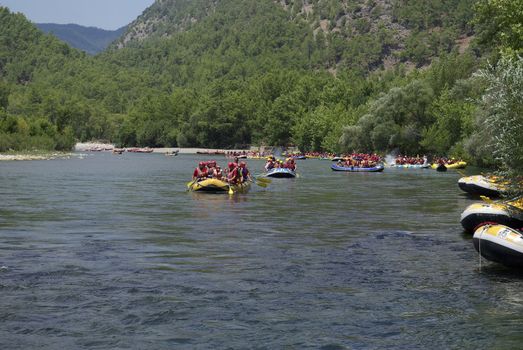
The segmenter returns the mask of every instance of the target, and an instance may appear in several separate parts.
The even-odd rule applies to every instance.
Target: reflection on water
[[[332,173],[329,161],[311,160],[299,161],[299,179],[274,179],[267,189],[253,185],[248,194],[211,194],[186,192],[186,184],[199,158],[187,156],[93,154],[80,159],[0,164],[0,267],[0,345],[1,349],[24,348],[137,348],[171,349],[176,348],[297,348],[301,349],[426,348],[518,348],[523,340],[521,329],[523,318],[523,275],[484,261],[481,270],[469,236],[463,235],[459,222],[459,213],[472,200],[459,193],[456,172],[439,173],[428,170],[389,169],[377,174]],[[249,161],[254,174],[262,171],[263,161]]]

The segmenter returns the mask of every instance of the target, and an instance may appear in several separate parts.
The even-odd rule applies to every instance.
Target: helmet
[[[234,163],[233,162],[229,162],[228,164],[228,168],[233,168],[234,167]]]
[[[246,163],[242,161],[242,163],[241,161],[239,165],[241,166],[239,167],[245,168],[246,167]]]
[[[206,163],[202,161],[200,163],[199,161],[199,166],[202,167],[206,165]]]

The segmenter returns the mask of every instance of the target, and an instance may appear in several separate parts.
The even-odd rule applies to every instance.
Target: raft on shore
[[[482,175],[475,175],[471,176],[463,177],[458,180],[458,185],[460,189],[472,195],[476,195],[478,196],[483,195],[489,197],[498,197],[502,195],[506,186],[496,181],[496,179],[492,177],[486,177]]]
[[[469,205],[461,215],[461,223],[464,229],[468,232],[473,232],[478,227],[483,224],[492,223],[500,224],[517,229],[523,228],[523,197],[512,199],[512,200],[500,202],[476,203]]]
[[[194,182],[189,185],[189,190],[197,192],[225,193],[228,193],[231,188],[234,193],[246,193],[250,188],[250,182],[246,182],[239,184],[233,184],[229,185],[229,183],[218,179],[212,178]]]
[[[503,225],[485,225],[478,228],[475,232],[473,238],[473,242],[475,249],[479,252],[481,256],[488,260],[502,264],[509,267],[523,267],[523,233],[519,231]]]

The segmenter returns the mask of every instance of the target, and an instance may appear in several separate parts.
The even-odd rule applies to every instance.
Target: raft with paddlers
[[[420,169],[423,169],[430,168],[431,165],[427,163],[425,164],[394,164],[394,163],[389,166],[397,168]]]
[[[463,177],[458,180],[458,185],[460,189],[472,195],[492,197],[498,197],[502,195],[505,189],[504,185],[498,181],[499,179],[495,177],[488,177],[481,175],[475,175],[473,176],[467,176]]]
[[[475,248],[485,259],[511,267],[523,267],[523,234],[521,231],[502,225],[492,225],[488,224],[480,227],[475,231],[473,238],[473,243]]]
[[[461,215],[461,223],[464,229],[468,232],[473,232],[478,227],[483,224],[490,223],[495,223],[505,225],[517,229],[523,228],[523,197],[518,198],[506,201],[494,202],[485,197],[481,197],[486,201],[482,203],[476,203],[469,205]]]
[[[230,192],[235,193],[246,193],[250,189],[251,183],[248,181],[243,183],[235,184],[230,184],[225,181],[213,178],[209,178],[198,181],[193,181],[188,184],[188,189],[197,192],[208,192],[217,193],[221,192],[228,193]]]
[[[432,167],[432,169],[438,170],[438,168],[440,165],[444,165],[446,169],[464,169],[467,165],[467,163],[463,161],[457,161],[459,162],[449,163],[442,163],[444,164],[433,163],[431,167]]]
[[[281,178],[295,178],[296,176],[296,172],[290,169],[286,168],[273,168],[269,170],[268,170],[266,174],[265,175],[266,177]]]
[[[384,166],[381,164],[376,165],[372,167],[368,167],[348,166],[341,166],[336,164],[332,164],[330,168],[334,171],[357,172],[380,172],[384,170]]]

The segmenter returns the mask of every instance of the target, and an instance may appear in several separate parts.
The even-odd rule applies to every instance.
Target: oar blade
[[[258,186],[265,188],[268,186],[268,183],[262,182],[257,181],[256,184]]]
[[[268,178],[264,177],[258,177],[257,180],[258,182],[265,183],[272,183],[272,180]]]

